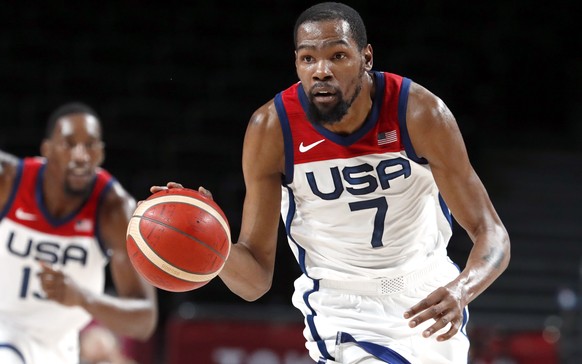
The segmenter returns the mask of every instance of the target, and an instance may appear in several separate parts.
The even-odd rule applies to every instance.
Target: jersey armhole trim
[[[285,109],[282,97],[282,93],[278,93],[275,97],[274,101],[276,110],[278,115],[282,131],[284,142],[285,168],[285,173],[284,180],[286,184],[291,184],[293,180],[294,163],[293,150],[293,143],[290,125],[289,121],[288,116]]]
[[[411,83],[411,80],[407,78],[403,78],[400,90],[398,105],[398,119],[400,128],[401,138],[404,145],[405,150],[408,157],[415,162],[421,164],[428,164],[428,161],[424,158],[418,157],[415,151],[413,146],[408,132],[406,116],[408,103],[409,91]]]
[[[447,220],[452,230],[453,226],[452,216],[448,207],[441,194],[439,193],[438,197],[439,199],[440,206],[443,214]]]
[[[26,360],[22,352],[15,346],[9,343],[0,343],[0,350],[2,349],[6,349],[10,350],[16,354],[22,361],[22,362],[26,364]]]
[[[15,198],[21,182],[23,173],[24,165],[24,160],[20,159],[17,166],[16,176],[14,178],[10,193],[4,207],[0,212],[0,220],[7,214],[10,209]]]
[[[113,185],[116,181],[116,179],[112,177],[103,188],[99,195],[97,204],[97,208],[95,210],[95,236],[102,252],[108,261],[110,257],[109,249],[106,245],[101,233],[100,214],[101,209],[103,205],[103,202],[107,194],[111,189]]]

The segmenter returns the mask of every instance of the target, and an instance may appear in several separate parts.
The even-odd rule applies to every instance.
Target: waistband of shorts
[[[323,279],[319,280],[319,289],[326,289],[338,291],[346,293],[361,295],[389,295],[403,292],[408,289],[414,288],[426,280],[428,276],[436,271],[445,264],[451,264],[447,256],[441,257],[433,257],[428,260],[424,266],[414,271],[401,275],[389,278],[379,278],[363,280],[337,280]]]

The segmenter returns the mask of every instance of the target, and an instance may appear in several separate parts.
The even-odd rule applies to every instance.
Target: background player
[[[135,207],[135,201],[111,175],[100,167],[104,159],[104,146],[99,118],[89,106],[79,103],[70,103],[59,108],[49,117],[46,136],[41,145],[41,156],[20,159],[0,151],[0,288],[3,293],[0,302],[0,362],[4,364],[23,363],[79,363],[79,331],[93,319],[117,334],[143,340],[151,336],[157,323],[157,307],[155,290],[136,274],[128,260],[125,243],[125,232],[130,217]],[[106,275],[105,267],[109,263],[117,296],[103,294]]]

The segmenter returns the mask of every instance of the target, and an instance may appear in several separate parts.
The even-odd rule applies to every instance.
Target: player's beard
[[[87,183],[80,185],[75,185],[69,181],[65,179],[63,187],[65,194],[70,197],[76,198],[83,197],[87,197],[90,193],[93,187],[95,180],[95,176],[92,176]]]
[[[362,77],[365,71],[362,65],[358,79],[358,83],[354,91],[354,95],[348,100],[345,99],[341,90],[337,89],[336,91],[336,95],[339,101],[334,105],[328,108],[321,110],[313,101],[313,96],[310,92],[307,99],[309,99],[308,108],[306,111],[306,115],[308,119],[312,124],[323,125],[330,125],[341,121],[348,112],[353,103],[360,93],[362,88]]]

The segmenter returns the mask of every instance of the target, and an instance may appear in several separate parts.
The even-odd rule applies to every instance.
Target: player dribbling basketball
[[[249,301],[256,300],[269,290],[274,279],[279,213],[285,225],[289,245],[302,271],[295,283],[294,304],[304,315],[306,345],[312,359],[319,363],[461,364],[467,362],[469,343],[464,331],[467,320],[467,305],[485,291],[506,268],[510,260],[509,236],[470,161],[455,118],[442,100],[412,80],[392,73],[373,70],[373,48],[368,42],[363,20],[353,8],[337,2],[326,2],[309,7],[298,17],[294,31],[296,69],[299,80],[257,109],[249,121],[245,136],[242,163],[246,189],[240,235],[220,276],[231,291]],[[451,236],[453,215],[474,243],[463,270],[459,272],[447,256],[447,245]]]

